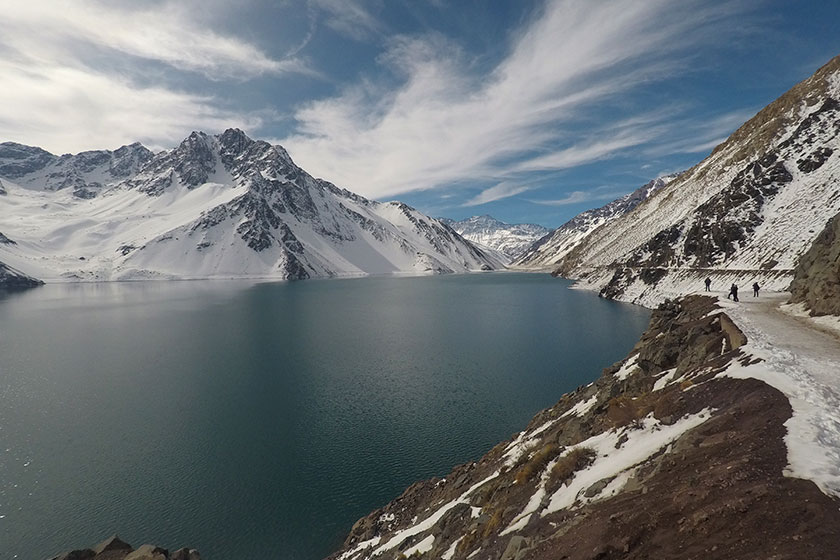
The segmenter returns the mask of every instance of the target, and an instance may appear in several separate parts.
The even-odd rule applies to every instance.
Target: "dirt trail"
[[[840,341],[837,334],[828,331],[801,317],[797,317],[784,312],[779,307],[789,299],[789,293],[774,293],[754,298],[750,295],[745,295],[738,304],[722,298],[720,303],[744,331],[749,341],[759,347],[764,347],[777,358],[782,359],[789,365],[791,361],[801,366],[819,383],[836,392],[840,392]]]
[[[825,332],[805,319],[784,313],[778,307],[788,300],[788,294],[777,293],[754,298],[750,294],[737,303],[722,298],[720,304],[744,332],[748,340],[746,350],[763,360],[761,365],[751,370],[749,376],[757,377],[782,391],[788,398],[795,413],[786,423],[790,475],[813,480],[826,494],[840,497],[840,342],[835,335]]]

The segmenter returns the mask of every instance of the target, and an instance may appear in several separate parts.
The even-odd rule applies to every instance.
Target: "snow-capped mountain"
[[[465,238],[477,244],[500,252],[511,260],[515,259],[520,255],[537,240],[549,233],[549,229],[536,224],[507,224],[488,215],[475,216],[459,221],[452,220],[445,218],[439,218],[451,227]]]
[[[679,175],[675,174],[658,177],[632,192],[598,208],[582,212],[555,230],[535,242],[514,262],[514,266],[532,269],[551,269],[569,252],[597,228],[629,212]]]
[[[718,290],[732,283],[747,285],[757,281],[768,289],[785,289],[791,281],[793,269],[829,219],[840,210],[840,56],[836,58],[758,113],[702,162],[675,179],[630,212],[595,230],[558,262],[557,274],[582,279],[582,286],[599,290],[604,296],[654,305],[664,296],[694,291],[708,274]]]
[[[70,154],[56,156],[42,149],[11,142],[0,143],[0,177],[16,182],[20,185],[35,189],[52,191],[70,188],[77,198],[92,198],[100,192],[104,185],[132,176],[147,162],[152,158],[152,152],[138,143],[122,147],[114,151],[104,150],[82,152],[74,155]]]
[[[40,149],[8,143],[0,145],[0,175],[6,194],[0,197],[0,230],[16,243],[0,245],[0,260],[26,274],[45,280],[117,280],[151,278],[207,278],[256,277],[295,279],[322,276],[401,273],[460,272],[501,267],[499,260],[470,244],[448,226],[401,203],[371,201],[313,177],[295,165],[282,147],[248,138],[241,130],[231,129],[216,137],[195,131],[175,149],[154,155],[137,143],[112,152],[102,151],[57,157]]]

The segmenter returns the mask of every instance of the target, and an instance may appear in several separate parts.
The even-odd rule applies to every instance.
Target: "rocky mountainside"
[[[607,369],[597,381],[564,396],[555,406],[538,414],[520,434],[498,445],[478,461],[456,467],[449,475],[412,485],[397,499],[357,522],[333,560],[392,559],[410,557],[456,560],[466,558],[534,559],[693,558],[817,558],[834,556],[840,532],[840,488],[834,475],[827,485],[815,472],[823,454],[813,428],[792,422],[790,417],[803,418],[803,408],[769,382],[780,375],[711,297],[691,296],[679,302],[667,301],[654,312],[649,329],[626,359]]]
[[[817,237],[810,249],[803,255],[794,273],[794,279],[790,287],[792,303],[804,303],[812,316],[831,315],[840,315],[840,214],[833,217]]]
[[[837,57],[757,114],[699,164],[678,177],[632,211],[594,231],[560,260],[555,273],[582,280],[582,286],[598,290],[605,296],[654,306],[663,294],[679,294],[695,290],[709,274],[719,288],[732,282],[749,285],[756,280],[767,288],[784,289],[791,281],[794,267],[829,218],[840,210],[840,57]]]
[[[510,260],[516,259],[536,241],[549,233],[549,229],[536,224],[507,224],[488,215],[475,216],[459,221],[441,218],[441,221],[447,224],[465,238],[483,247],[487,247],[501,253]]]
[[[0,261],[45,281],[118,280],[153,278],[213,278],[252,277],[295,279],[324,276],[402,273],[436,273],[491,269],[503,266],[499,260],[472,245],[446,225],[400,202],[380,203],[366,199],[310,175],[295,165],[282,147],[250,139],[241,130],[231,129],[216,137],[195,131],[174,150],[154,154],[137,144],[115,150],[56,157],[40,149],[10,143],[0,144],[0,173],[6,195],[0,196],[0,229],[18,243],[0,245]]]
[[[154,545],[147,544],[141,546],[135,550],[132,546],[121,540],[118,536],[114,535],[92,548],[76,550],[58,555],[50,560],[200,560],[199,552],[193,549],[181,548],[170,554],[168,550]]]
[[[516,267],[532,269],[553,269],[559,261],[598,227],[626,214],[678,176],[679,175],[666,175],[655,179],[636,190],[601,207],[583,212],[531,245],[513,264]]]
[[[82,152],[74,155],[70,154],[56,156],[40,148],[27,146],[11,142],[0,143],[0,176],[31,188],[50,191],[70,189],[77,198],[93,198],[102,190],[104,185],[132,176],[138,172],[141,167],[153,157],[153,153],[138,143],[122,147],[114,151],[104,150]]]

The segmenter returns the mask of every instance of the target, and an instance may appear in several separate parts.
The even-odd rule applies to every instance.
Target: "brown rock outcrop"
[[[132,546],[122,540],[115,534],[92,548],[75,550],[54,557],[50,560],[201,560],[198,552],[193,549],[182,548],[170,555],[169,550],[150,544],[143,545],[135,550]]]
[[[791,303],[804,303],[812,316],[825,315],[840,315],[840,213],[831,219],[815,240],[811,247],[802,257],[796,269],[790,289],[792,293]]]

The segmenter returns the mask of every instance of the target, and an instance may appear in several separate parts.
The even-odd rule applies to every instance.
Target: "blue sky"
[[[40,146],[56,153],[115,147],[138,140],[153,148],[170,148],[196,129],[216,133],[232,126],[286,147],[296,162],[309,172],[373,199],[400,199],[432,215],[460,218],[487,213],[509,222],[536,222],[553,228],[583,210],[603,204],[661,174],[688,168],[761,108],[840,52],[840,2],[615,0],[397,0],[175,1],[125,2],[4,0],[0,9],[0,139]]]

